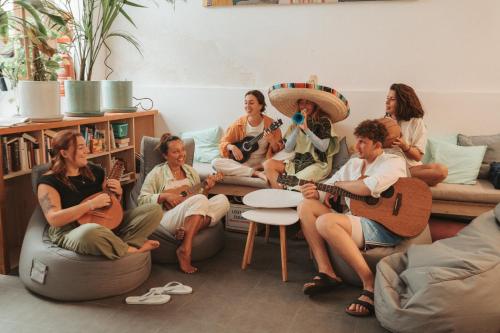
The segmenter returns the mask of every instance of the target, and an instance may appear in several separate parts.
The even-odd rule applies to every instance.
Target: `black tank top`
[[[104,180],[105,174],[104,170],[99,166],[89,163],[88,165],[95,177],[95,182],[81,175],[68,177],[70,182],[76,187],[72,189],[57,178],[52,174],[44,175],[38,180],[37,185],[44,184],[51,186],[59,193],[61,200],[61,208],[64,209],[77,205],[86,198],[91,195],[102,191],[102,185]]]

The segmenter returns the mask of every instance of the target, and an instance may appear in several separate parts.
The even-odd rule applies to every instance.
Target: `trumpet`
[[[296,125],[300,125],[304,122],[304,118],[305,118],[302,112],[301,111],[297,111],[292,117],[291,119]]]

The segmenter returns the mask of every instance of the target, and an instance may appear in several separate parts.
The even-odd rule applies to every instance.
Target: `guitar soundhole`
[[[369,196],[370,197],[366,197],[365,202],[369,205],[374,205],[378,203],[379,199],[380,198],[376,198]]]
[[[384,198],[389,198],[393,196],[394,194],[394,186],[392,186],[385,191],[381,193],[381,196]]]
[[[246,141],[245,143],[243,143],[242,147],[244,151],[250,151],[251,147]]]

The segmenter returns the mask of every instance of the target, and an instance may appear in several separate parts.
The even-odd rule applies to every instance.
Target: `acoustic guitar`
[[[207,186],[207,180],[205,180],[198,184],[192,186],[186,185],[181,186],[174,188],[165,190],[161,193],[168,193],[177,194],[185,198],[196,194],[200,194]],[[207,176],[212,179],[216,182],[218,182],[222,180],[224,176],[221,172],[215,173],[217,174]],[[163,204],[164,208],[167,210],[175,208],[166,201],[164,201]]]
[[[111,199],[111,204],[105,207],[96,209],[87,213],[78,219],[78,224],[96,223],[112,230],[119,226],[123,218],[123,209],[120,202],[115,194],[111,190],[106,188],[104,191],[96,193],[84,199],[82,202],[88,201],[103,193],[105,193],[109,195]],[[113,165],[109,175],[107,179],[115,179],[119,180],[123,173],[124,169],[124,162],[117,159]]]
[[[250,157],[250,155],[258,149],[258,141],[262,138],[265,133],[269,133],[279,128],[284,122],[280,119],[276,120],[278,121],[273,122],[270,126],[257,136],[247,136],[241,140],[237,142],[233,143],[242,153],[243,157],[241,160],[237,160],[230,151],[230,156],[232,159],[242,163],[246,162]]]
[[[277,181],[285,186],[292,186],[303,185],[307,183],[315,184],[318,190],[333,194],[337,194],[352,199],[350,203],[350,209],[353,215],[365,217],[382,225],[393,233],[403,237],[413,237],[419,235],[427,226],[431,211],[432,201],[432,195],[430,190],[426,183],[419,179],[405,177],[401,178],[393,185],[380,194],[380,198],[375,198],[371,196],[363,196],[354,194],[335,186],[303,180],[294,176],[284,175],[279,175]]]

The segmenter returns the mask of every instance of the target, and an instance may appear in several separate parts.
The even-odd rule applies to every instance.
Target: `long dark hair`
[[[161,155],[165,155],[168,153],[169,145],[170,142],[178,140],[182,140],[177,136],[173,135],[172,136],[169,132],[165,133],[161,136],[160,141],[156,148],[158,150],[163,154]]]
[[[420,102],[420,101],[413,88],[407,85],[400,83],[395,83],[391,85],[390,90],[393,90],[395,92],[397,104],[395,116],[397,120],[402,120],[407,121],[413,118],[423,118],[424,114],[424,111]]]
[[[75,158],[77,153],[77,138],[82,137],[81,133],[75,130],[60,130],[53,138],[51,142],[51,161],[49,174],[53,174],[63,183],[72,189],[77,190],[66,175],[67,169],[66,159],[62,155],[61,150],[67,150],[71,147],[74,147],[73,158]],[[92,181],[95,181],[95,177],[87,164],[86,166],[79,168],[80,175]]]
[[[262,105],[262,109],[260,110],[261,114],[265,112],[266,106],[265,98],[263,94],[263,93],[258,90],[249,90],[245,95],[245,97],[249,95],[251,95],[255,97],[260,105]]]

